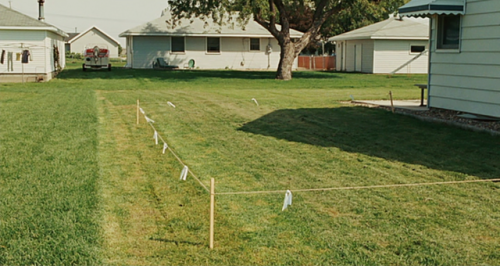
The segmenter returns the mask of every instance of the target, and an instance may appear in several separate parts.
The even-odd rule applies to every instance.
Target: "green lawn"
[[[0,84],[0,264],[116,264],[120,265],[211,264],[294,264],[499,264],[500,234],[499,185],[491,183],[293,193],[293,206],[281,212],[285,190],[353,186],[488,179],[500,178],[500,138],[437,124],[425,123],[413,118],[378,110],[344,104],[352,96],[358,99],[387,99],[390,90],[396,99],[419,99],[419,91],[412,84],[425,83],[426,75],[394,76],[306,72],[295,72],[292,82],[275,81],[273,72],[115,70],[82,72],[76,62],[51,82],[40,84]],[[153,130],[143,120],[136,126],[136,102],[137,98],[161,135],[175,152],[208,187],[210,178],[216,179],[216,192],[280,190],[284,193],[237,195],[216,195],[215,250],[208,249],[209,195],[190,175],[186,182],[178,181],[182,166],[170,153],[162,154],[162,147],[154,145]],[[167,101],[174,103],[176,108],[168,106]]]

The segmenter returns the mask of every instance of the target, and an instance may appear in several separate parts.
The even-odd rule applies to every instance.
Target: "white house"
[[[428,23],[428,19],[402,18],[392,17],[386,20],[361,28],[329,38],[328,40],[332,42],[336,42],[336,71],[375,73],[427,73],[428,57],[427,53],[429,34]]]
[[[65,32],[47,23],[30,17],[0,4],[0,82],[21,82],[47,81],[51,79],[61,70],[65,67],[64,44],[64,38],[68,36]]]
[[[430,55],[428,89],[428,106],[435,108],[439,108],[495,117],[500,117],[500,0],[413,0],[399,8],[399,14],[406,16],[425,16],[431,18],[430,29]]]
[[[96,45],[104,45],[110,52],[109,58],[119,58],[119,49],[120,43],[115,39],[96,26],[93,26],[88,29],[80,33],[76,34],[70,34],[66,41],[66,52],[78,53],[83,54],[86,47],[92,47]]]
[[[126,38],[127,56],[127,66],[133,68],[152,68],[153,61],[157,58],[164,58],[169,65],[176,65],[182,68],[188,65],[189,60],[194,60],[194,68],[205,69],[253,69],[260,70],[277,69],[280,57],[280,47],[277,41],[267,30],[252,19],[247,23],[243,29],[237,24],[235,16],[232,23],[216,24],[210,19],[204,20],[197,18],[191,19],[182,19],[173,26],[170,13],[166,10],[162,17],[123,32],[118,36]],[[301,32],[291,30],[291,36],[298,38],[302,36]],[[297,69],[297,60],[295,60],[293,69]]]

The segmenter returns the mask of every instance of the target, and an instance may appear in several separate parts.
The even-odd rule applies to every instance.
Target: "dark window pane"
[[[460,30],[460,17],[458,16],[445,16],[443,20],[443,44],[448,45],[446,44],[457,45],[459,44]]]
[[[250,50],[253,51],[260,51],[260,39],[256,38],[251,38],[250,41]]]
[[[220,38],[212,37],[208,37],[207,40],[207,52],[215,53],[219,53],[220,51]]]
[[[460,37],[460,23],[461,17],[458,15],[443,15],[439,17],[438,24],[438,48],[443,49],[459,49]]]
[[[420,53],[424,51],[425,50],[425,46],[413,46],[412,44],[411,49],[411,53]]]
[[[185,52],[185,46],[184,37],[170,37],[172,38],[171,45],[172,43],[171,51],[174,52]]]

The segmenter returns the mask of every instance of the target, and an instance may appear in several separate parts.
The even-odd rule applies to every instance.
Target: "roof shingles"
[[[0,4],[0,28],[20,28],[18,29],[27,28],[39,28],[45,30],[50,30],[56,32],[62,36],[66,36],[65,32],[52,25],[42,21],[36,19]]]

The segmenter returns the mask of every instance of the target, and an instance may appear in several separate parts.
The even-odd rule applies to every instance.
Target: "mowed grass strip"
[[[98,173],[97,154],[97,115],[95,94],[92,90],[71,88],[61,84],[47,83],[49,84],[0,84],[0,265],[26,265],[37,264],[42,265],[99,264],[101,239],[100,232],[99,192],[97,185]]]
[[[123,199],[133,202],[144,201],[142,210],[150,209],[140,222],[131,213],[137,209],[118,202],[109,202],[129,211],[117,211],[109,215],[117,221],[113,241],[120,244],[123,256],[114,256],[112,251],[108,259],[119,264],[138,260],[143,264],[211,264],[215,265],[242,264],[472,264],[498,264],[500,259],[497,254],[500,243],[498,185],[492,183],[349,191],[295,192],[293,206],[281,213],[285,189],[293,189],[451,181],[498,178],[500,152],[494,147],[500,143],[498,137],[420,121],[384,111],[341,104],[349,90],[336,87],[335,78],[344,79],[340,85],[361,80],[371,95],[384,96],[389,87],[399,95],[416,93],[411,87],[415,77],[397,76],[398,80],[380,76],[319,73],[316,80],[313,73],[305,73],[306,77],[280,83],[263,77],[267,73],[248,73],[262,77],[251,81],[236,72],[227,72],[235,76],[209,76],[200,79],[194,72],[162,73],[148,79],[150,89],[144,90],[131,88],[140,78],[131,78],[127,86],[114,90],[110,87],[98,92],[105,102],[99,103],[103,110],[123,122],[113,122],[113,127],[120,126],[127,137],[113,144],[114,154],[123,146],[132,157],[114,155],[122,159],[120,167],[140,168],[141,186],[150,188],[124,195]],[[208,186],[210,178],[216,178],[217,192],[283,190],[283,194],[218,195],[216,213],[216,247],[214,251],[207,250],[209,196],[190,176],[185,183],[178,180],[182,166],[169,154],[161,154],[161,145],[154,145],[152,129],[143,121],[139,126],[135,126],[135,101],[139,98],[148,116],[156,121],[155,126],[171,147]],[[148,230],[126,230],[148,221],[151,225]],[[128,186],[133,177],[121,179],[122,186]],[[176,104],[175,109],[167,105],[167,100]],[[331,75],[332,80],[324,81],[323,76]],[[103,156],[102,161],[117,161]],[[406,84],[398,91],[396,84]],[[250,100],[255,97],[261,106]]]

